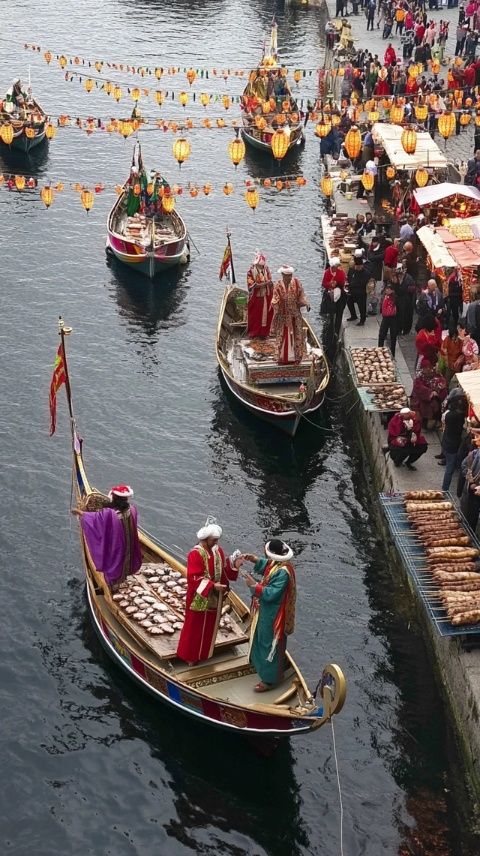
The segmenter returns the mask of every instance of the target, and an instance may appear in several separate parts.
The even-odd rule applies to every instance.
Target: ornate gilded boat
[[[44,141],[47,117],[43,110],[37,102],[32,99],[31,103],[27,104],[24,114],[7,112],[4,108],[5,102],[1,102],[0,117],[0,127],[4,125],[11,125],[12,129],[12,139],[11,143],[4,142],[0,134],[0,142],[3,146],[23,152],[28,154],[30,151]]]
[[[277,738],[316,730],[342,709],[346,693],[346,683],[341,669],[333,664],[326,665],[316,690],[311,692],[293,658],[287,653],[287,667],[281,684],[260,696],[252,689],[259,679],[249,662],[249,608],[232,590],[227,594],[222,612],[228,616],[228,625],[221,624],[212,658],[191,667],[176,657],[178,631],[167,637],[149,636],[146,630],[124,611],[105,583],[103,575],[93,562],[80,529],[81,546],[86,575],[87,601],[94,627],[106,652],[138,685],[159,700],[197,720],[240,734],[262,735],[266,738]],[[127,578],[143,589],[152,587],[156,567],[162,574],[166,584],[186,578],[184,559],[145,531],[139,530],[143,562],[139,573]],[[71,418],[73,459],[77,505],[85,509],[96,510],[107,500],[91,486],[85,471],[82,445],[77,436],[73,414],[64,345],[64,329],[62,325],[61,330],[66,378],[66,386]],[[156,585],[154,597],[161,603],[163,596]],[[181,620],[180,595],[174,608]]]
[[[220,310],[217,330],[216,349],[217,360],[224,380],[232,394],[253,414],[281,429],[291,436],[295,435],[303,415],[314,412],[322,406],[329,381],[329,368],[322,346],[307,319],[303,318],[306,341],[306,356],[299,365],[277,365],[275,339],[251,340],[247,337],[247,291],[230,284],[225,290]]]
[[[242,119],[242,135],[246,143],[255,148],[272,154],[272,137],[276,130],[284,130],[289,137],[288,151],[305,141],[301,113],[286,77],[282,74],[277,55],[277,26],[273,21],[269,42],[265,46],[262,58],[257,68],[251,71],[248,82],[241,99]],[[268,95],[268,85],[269,75],[276,75],[281,92]]]

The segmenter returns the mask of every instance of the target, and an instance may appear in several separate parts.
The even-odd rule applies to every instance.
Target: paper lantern
[[[208,181],[203,187],[203,191],[204,195],[208,196],[211,192],[212,190],[212,186]]]
[[[227,111],[230,107],[232,102],[231,98],[227,95],[223,95],[222,98],[222,102],[223,106]]]
[[[267,123],[264,117],[256,114],[255,119],[255,125],[258,130],[263,131],[266,127]]]
[[[49,140],[54,138],[55,137],[57,132],[55,127],[52,123],[47,123],[45,127],[45,135]]]
[[[127,139],[134,131],[132,123],[128,121],[121,120],[118,124],[118,132],[122,135],[124,139]]]
[[[382,101],[382,106],[383,106],[385,110],[390,110],[394,101],[390,98],[383,98]]]
[[[331,197],[333,193],[333,181],[331,177],[328,173],[325,173],[320,182],[321,189],[325,196]]]
[[[245,195],[245,199],[250,208],[255,211],[258,205],[259,199],[259,195],[258,191],[255,187],[247,188]]]
[[[196,73],[194,69],[190,68],[186,73],[186,76],[189,84],[192,85],[196,77]]]
[[[380,116],[379,111],[375,110],[371,110],[368,114],[367,118],[369,122],[374,123],[378,122]]]
[[[266,115],[270,113],[271,111],[271,106],[269,101],[266,101],[262,103],[262,112]]]
[[[35,136],[35,129],[30,127],[26,127],[25,130],[25,134],[28,139],[33,139]]]
[[[141,91],[140,88],[136,87],[132,89],[131,88],[130,94],[133,100],[136,102],[140,99],[141,95]]]
[[[402,124],[404,117],[404,110],[403,106],[395,105],[391,107],[389,115],[390,121],[394,124]]]
[[[358,128],[353,125],[347,133],[345,137],[344,146],[346,153],[351,160],[355,160],[360,154],[362,146],[362,141],[361,134]]]
[[[277,161],[281,161],[286,154],[290,145],[290,136],[285,130],[278,130],[273,134],[271,142],[272,152]]]
[[[10,145],[12,143],[14,135],[14,131],[13,126],[9,123],[5,123],[0,128],[0,136],[2,140],[6,145]]]
[[[103,68],[103,61],[101,61],[97,60],[96,62],[95,60],[94,66],[97,72],[101,72]]]
[[[25,187],[26,181],[25,177],[21,175],[15,175],[14,181],[16,186],[17,190],[22,191],[23,191]]]
[[[238,133],[234,140],[231,141],[228,146],[228,152],[231,160],[233,164],[234,164],[236,168],[244,157],[246,152],[246,148],[243,140],[239,138]]]
[[[372,191],[374,184],[374,179],[375,179],[374,175],[370,172],[365,171],[361,177],[361,181],[363,186],[367,192]]]
[[[119,102],[122,96],[122,90],[120,86],[115,86],[113,89],[113,96],[117,103]]]
[[[198,195],[198,188],[195,186],[190,186],[189,189],[190,196],[195,199]]]
[[[294,72],[293,77],[294,81],[298,84],[300,81],[302,77],[302,73],[301,70],[297,69]]]
[[[396,169],[393,165],[389,165],[388,167],[387,165],[385,172],[386,178],[390,180],[394,178],[396,173]]]
[[[157,80],[160,80],[163,74],[163,68],[157,67],[156,67],[154,71],[155,76]]]
[[[66,67],[68,61],[66,57],[63,55],[61,55],[58,59],[59,66],[63,69]]]
[[[43,186],[40,192],[40,196],[43,203],[45,204],[46,208],[49,208],[53,201],[53,189],[49,186]]]
[[[465,127],[470,123],[471,119],[471,115],[469,112],[465,112],[460,115],[460,125],[464,127]]]
[[[80,194],[80,198],[82,205],[88,214],[93,206],[94,202],[94,196],[93,192],[83,187]]]
[[[296,182],[297,186],[304,186],[307,184],[307,180],[302,176],[298,176],[296,179]]]
[[[200,103],[206,108],[208,105],[210,101],[210,95],[207,93],[201,93],[200,96]]]
[[[225,127],[225,120],[221,118],[219,118],[216,120],[216,124],[218,128],[222,128]]]
[[[320,138],[325,138],[331,131],[332,126],[330,122],[323,117],[315,127],[315,135]]]
[[[85,90],[89,93],[92,91],[95,85],[94,81],[90,78],[89,78],[85,81],[84,86]]]
[[[55,186],[55,190],[58,192],[62,192],[64,190],[64,186],[63,182],[57,182]]]
[[[419,187],[423,187],[427,185],[429,178],[429,174],[425,168],[418,168],[415,173],[415,178],[416,182]]]
[[[179,164],[181,166],[188,158],[190,156],[191,148],[190,142],[186,138],[180,137],[175,140],[173,147],[173,153],[175,158]]]
[[[331,119],[332,126],[335,127],[339,125],[341,121],[341,117],[337,114],[332,114]]]
[[[52,54],[50,51],[46,51],[44,54],[44,58],[48,65],[50,63],[52,59]]]
[[[275,186],[278,191],[281,191],[283,188],[283,182],[281,179],[277,179],[276,183],[275,181]]]
[[[183,91],[179,93],[178,99],[183,108],[188,104],[189,98],[188,94],[184,91]]]
[[[272,184],[272,182],[270,178],[266,178],[263,182],[263,186],[267,188],[270,188]]]
[[[223,193],[227,196],[231,195],[234,189],[234,188],[233,184],[226,182],[223,188]]]
[[[403,132],[401,136],[401,143],[404,150],[407,154],[412,155],[415,153],[417,142],[417,136],[416,131],[412,128],[406,128]]]
[[[161,91],[155,91],[155,99],[158,105],[162,105],[165,99],[165,94]]]
[[[455,116],[453,112],[448,111],[443,113],[442,113],[438,119],[438,130],[442,137],[446,140],[453,134],[455,130],[456,122]]]
[[[422,105],[418,104],[420,105],[416,105],[414,109],[417,120],[421,122],[425,121],[428,115],[428,109],[427,105]]]
[[[166,213],[170,213],[174,210],[175,206],[175,198],[173,194],[172,194],[170,190],[166,190],[162,199],[162,208]]]

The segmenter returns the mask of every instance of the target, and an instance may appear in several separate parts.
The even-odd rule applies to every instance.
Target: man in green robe
[[[253,573],[263,574],[260,583],[250,574],[245,574],[245,579],[252,595],[252,617],[249,658],[261,680],[254,688],[256,692],[265,692],[271,689],[282,680],[283,676],[287,635],[292,634],[294,627],[296,591],[295,573],[290,561],[294,553],[287,544],[279,539],[273,539],[265,545],[266,558],[262,559],[250,554],[243,558],[254,563]]]

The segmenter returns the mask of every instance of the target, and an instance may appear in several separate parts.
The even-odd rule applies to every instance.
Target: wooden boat
[[[304,317],[304,327],[307,344],[307,355],[300,365],[277,365],[275,340],[271,338],[264,340],[251,340],[247,338],[247,291],[234,285],[228,285],[225,290],[219,315],[216,343],[217,360],[224,380],[231,392],[250,412],[284,431],[291,436],[295,435],[303,415],[314,412],[321,407],[329,381],[329,368],[322,346],[308,321]]]
[[[148,691],[158,700],[195,719],[234,733],[262,735],[268,739],[304,733],[318,729],[343,708],[346,692],[346,683],[341,669],[332,663],[325,667],[317,687],[320,697],[311,692],[293,658],[287,653],[288,666],[281,684],[260,696],[252,690],[258,679],[249,662],[249,608],[232,590],[226,595],[223,613],[229,618],[228,627],[220,627],[213,656],[208,661],[190,666],[176,657],[179,631],[169,636],[151,636],[120,607],[119,602],[106,586],[103,574],[95,567],[82,534],[81,545],[86,575],[87,601],[93,623],[100,640],[107,653],[139,686]],[[158,603],[171,604],[162,593],[173,580],[182,582],[187,574],[183,558],[148,533],[139,531],[144,563],[138,574],[127,578],[127,582],[151,591]],[[107,499],[91,486],[85,471],[82,445],[77,437],[73,413],[65,350],[65,329],[61,321],[61,334],[66,377],[67,398],[71,417],[73,458],[77,504],[85,509],[97,510]],[[181,622],[183,597],[179,595],[173,609]],[[153,589],[153,579],[164,580]]]
[[[274,132],[279,129],[283,129],[289,134],[290,140],[288,151],[304,141],[303,125],[300,110],[286,78],[282,77],[284,91],[282,95],[268,99],[265,94],[265,82],[269,72],[279,72],[280,68],[277,54],[277,26],[273,21],[269,43],[265,47],[259,66],[250,73],[249,81],[243,93],[241,101],[242,117],[242,135],[246,143],[259,150],[272,154],[272,148],[271,143]],[[270,101],[268,114],[264,112],[265,105]]]
[[[160,203],[154,213],[147,217],[138,212],[133,216],[128,216],[127,205],[131,186],[127,182],[109,214],[107,226],[107,238],[106,251],[111,253],[121,262],[144,274],[152,279],[158,274],[165,270],[188,260],[189,256],[189,245],[186,225],[175,209],[168,213],[163,210]],[[141,152],[139,155],[141,165]]]
[[[0,102],[0,127],[3,125],[11,125],[13,130],[13,137],[12,141],[9,145],[3,142],[1,135],[0,142],[3,146],[23,152],[28,154],[31,150],[39,145],[45,138],[45,130],[47,121],[47,117],[45,113],[38,103],[32,98],[26,102],[25,110],[22,111],[14,110],[10,112],[6,109],[7,103],[4,101]]]

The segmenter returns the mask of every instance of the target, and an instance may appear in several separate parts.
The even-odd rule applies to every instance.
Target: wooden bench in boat
[[[256,350],[249,339],[241,339],[240,345],[247,372],[248,383],[264,385],[300,383],[310,377],[312,373],[312,356],[306,356],[299,365],[293,364],[279,365],[273,354],[275,350],[273,340],[266,340],[266,346],[267,352],[262,359],[256,358],[249,353],[247,349]]]

